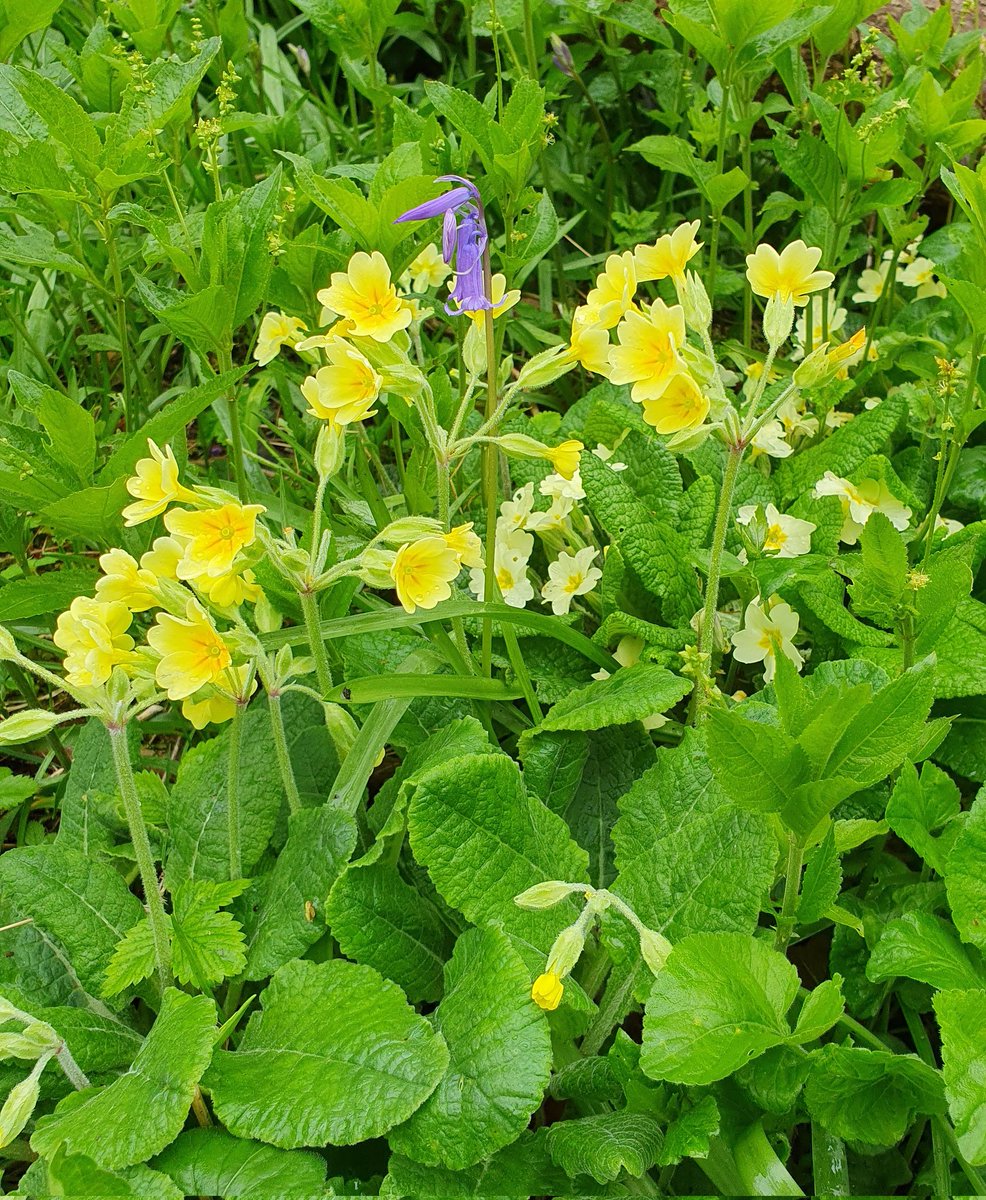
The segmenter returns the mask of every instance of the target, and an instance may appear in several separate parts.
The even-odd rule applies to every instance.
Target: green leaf
[[[625,1110],[557,1122],[549,1127],[547,1145],[553,1161],[564,1169],[571,1178],[587,1173],[599,1183],[608,1183],[616,1180],[624,1170],[632,1177],[639,1178],[657,1162],[663,1143],[661,1127],[652,1116]]]
[[[890,1146],[900,1141],[918,1113],[931,1115],[945,1110],[941,1076],[915,1056],[829,1044],[815,1052],[804,1093],[805,1102],[812,1117],[834,1136],[879,1146]]]
[[[950,924],[926,912],[911,912],[885,926],[867,964],[866,975],[873,982],[900,977],[916,979],[937,989],[963,989],[983,987],[986,983],[986,973],[960,942]]]
[[[873,512],[859,537],[861,552],[861,565],[849,590],[856,613],[886,628],[893,627],[907,586],[908,561],[906,548],[900,534],[882,512]]]
[[[717,708],[710,713],[706,724],[709,758],[719,785],[733,801],[742,807],[762,812],[777,812],[787,804],[792,789],[805,779],[808,765],[804,752],[795,740],[779,729],[761,722],[748,720],[738,712]]]
[[[182,1200],[182,1194],[167,1176],[141,1165],[110,1171],[96,1165],[91,1158],[77,1154],[65,1154],[64,1147],[60,1147],[50,1159],[38,1158],[21,1178],[17,1191],[34,1199],[59,1196],[74,1197],[119,1197],[131,1200]]]
[[[798,1016],[792,1040],[797,1043],[812,1041],[820,1037],[831,1029],[844,1013],[844,1003],[841,988],[841,978],[837,976],[822,982],[810,992]]]
[[[797,913],[799,923],[808,925],[822,919],[829,909],[838,899],[842,883],[842,871],[835,841],[835,827],[832,823],[820,844],[810,858],[804,874]]]
[[[154,1168],[170,1176],[186,1196],[206,1195],[251,1200],[263,1200],[274,1195],[290,1200],[309,1200],[324,1193],[326,1168],[325,1160],[317,1154],[295,1150],[284,1150],[253,1141],[237,1138],[223,1130],[200,1128],[185,1131],[153,1161]]]
[[[677,943],[654,982],[645,1010],[641,1067],[651,1078],[692,1085],[708,1084],[724,1078],[771,1047],[787,1041],[792,1035],[785,1016],[800,987],[797,972],[785,957],[754,938],[741,934],[693,934]]]
[[[587,854],[570,839],[566,823],[526,793],[517,765],[503,754],[460,757],[423,775],[418,782],[409,811],[409,833],[414,856],[425,865],[443,898],[475,924],[500,923],[516,940],[530,967],[538,958],[527,956],[533,950],[546,955],[557,933],[577,917],[579,910],[573,901],[565,901],[547,911],[527,912],[514,904],[514,897],[535,884],[554,877],[574,882],[586,879]]]
[[[326,904],[325,919],[345,956],[372,967],[402,987],[411,1001],[436,1000],[441,993],[443,965],[452,947],[452,936],[436,907],[418,889],[407,884],[391,864],[379,862],[352,863],[333,885]]]
[[[245,939],[239,922],[229,913],[220,910],[250,885],[245,879],[217,885],[207,882],[191,882],[183,884],[175,890],[171,917],[172,963],[175,976],[181,984],[192,984],[200,990],[207,990],[228,977],[239,975],[246,964]]]
[[[214,1003],[204,996],[190,996],[171,988],[165,992],[160,1013],[128,1072],[106,1087],[85,1089],[63,1099],[52,1114],[38,1120],[31,1147],[46,1156],[63,1144],[69,1152],[86,1155],[99,1166],[112,1170],[145,1161],[168,1145],[181,1129],[189,1112],[194,1090],[211,1057],[216,1014]]]
[[[664,1143],[657,1160],[660,1166],[675,1165],[685,1157],[704,1158],[710,1154],[711,1141],[719,1131],[720,1115],[715,1099],[710,1095],[705,1095],[695,1104],[687,1108],[667,1126],[664,1132]]]
[[[287,1149],[303,1146],[348,1145],[378,1136],[409,1117],[432,1092],[445,1072],[450,1057],[443,1041],[407,1004],[401,990],[368,967],[337,960],[322,963],[294,960],[278,970],[261,996],[262,1011],[252,1014],[236,1051],[219,1051],[205,1080],[217,1114],[229,1131],[240,1137],[254,1137]]]
[[[148,978],[156,968],[156,953],[152,930],[149,920],[145,917],[130,929],[117,945],[107,968],[101,994],[105,998],[110,998]]]
[[[460,1172],[421,1165],[402,1155],[392,1155],[388,1164],[388,1174],[381,1186],[380,1196],[405,1199],[412,1197],[439,1197],[443,1200],[462,1200],[468,1196],[479,1200],[527,1200],[533,1195],[560,1198],[577,1195],[585,1200],[585,1181],[580,1179],[578,1189],[569,1183],[566,1174],[551,1162],[546,1146],[547,1130],[542,1128],[535,1133],[526,1132],[514,1143],[482,1163]]]
[[[119,940],[143,915],[142,906],[115,869],[74,849],[49,844],[8,851],[0,857],[0,890],[12,919],[32,917],[35,928],[63,959],[78,984],[93,997],[100,993],[105,972]]]
[[[299,956],[325,933],[325,899],[356,845],[356,827],[352,818],[336,809],[324,805],[321,809],[304,810],[290,815],[287,838],[272,871],[254,887],[260,898],[258,911],[248,939],[245,979],[263,980],[291,958]],[[315,918],[310,920],[306,914],[306,902],[314,906]]]
[[[227,797],[229,730],[184,752],[170,797],[169,822],[171,841],[166,867],[166,880],[171,891],[189,880],[225,881],[229,871]],[[284,795],[265,703],[252,703],[243,716],[240,774],[240,835],[243,869],[249,872],[259,860],[270,839]]]
[[[95,856],[96,852],[108,849],[114,843],[114,831],[120,822],[108,798],[116,797],[117,783],[108,733],[99,718],[92,718],[79,729],[73,748],[72,763],[65,783],[56,844],[80,851],[87,856]],[[128,724],[128,739],[132,759],[141,734],[136,722]]]
[[[546,1018],[532,1001],[530,973],[504,933],[494,928],[468,930],[459,937],[451,962],[446,966],[444,994],[432,1020],[449,1048],[449,1067],[436,1089],[407,1123],[390,1132],[390,1145],[395,1151],[431,1165],[442,1165],[458,1170],[470,1166],[516,1140],[541,1102],[551,1073],[551,1038]]]
[[[689,693],[692,685],[664,668],[651,663],[638,663],[616,672],[607,679],[596,681],[574,692],[554,705],[537,729],[545,731],[591,731],[615,725],[629,724],[665,712]]]
[[[940,875],[944,875],[946,852],[935,833],[956,817],[960,810],[960,794],[958,788],[947,774],[930,762],[925,762],[922,766],[920,777],[911,763],[903,764],[887,805],[886,820],[892,830],[910,846]]]
[[[961,1154],[975,1166],[986,1165],[986,990],[945,990],[934,997],[935,1013],[941,1030],[942,1048],[942,1068],[945,1084],[945,1091]]]
[[[673,941],[687,934],[716,930],[753,932],[766,893],[773,882],[777,840],[763,815],[740,810],[728,800],[713,776],[701,734],[689,731],[678,748],[659,750],[657,765],[645,773],[621,800],[621,815],[612,831],[619,874],[614,890],[627,901],[648,926],[662,931]]]
[[[64,0],[35,0],[29,5],[24,5],[18,0],[0,0],[0,59],[7,60],[19,44],[32,33],[46,28]]]
[[[578,733],[561,733],[522,738],[519,747],[522,762],[525,784],[552,811],[562,815],[579,787],[590,750],[590,741],[586,735]]]
[[[986,925],[983,920],[983,914],[986,909],[986,878],[982,867],[986,859],[986,789],[980,791],[961,830],[955,840],[945,865],[945,883],[955,925],[961,939],[986,950]]]
[[[97,575],[95,571],[79,567],[62,567],[55,570],[48,570],[34,577],[15,580],[0,587],[0,622],[13,622],[63,612],[77,596],[92,594]]]
[[[68,396],[15,371],[9,371],[8,378],[18,404],[33,415],[50,438],[50,451],[58,460],[72,469],[79,483],[86,484],[91,481],[96,452],[96,436],[94,418],[80,403]],[[54,88],[60,96],[66,95],[60,89]]]

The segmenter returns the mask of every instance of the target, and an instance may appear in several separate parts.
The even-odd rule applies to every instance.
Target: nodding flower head
[[[492,308],[492,301],[486,294],[483,267],[483,256],[488,243],[488,235],[479,191],[471,181],[459,176],[440,176],[437,182],[456,182],[458,186],[451,188],[442,195],[404,212],[393,223],[399,223],[443,217],[442,256],[445,262],[453,268],[455,278],[450,291],[450,303],[445,305],[448,315],[456,315],[463,311],[473,311]]]

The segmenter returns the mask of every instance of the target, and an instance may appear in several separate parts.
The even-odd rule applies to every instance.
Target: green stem
[[[795,927],[801,883],[801,876],[805,850],[804,842],[790,833],[789,838],[787,862],[781,912],[778,920],[775,938],[775,950],[784,952]]]
[[[229,734],[229,756],[227,780],[227,822],[228,832],[229,878],[234,881],[242,878],[242,861],[240,843],[239,801],[240,789],[240,772],[244,702],[237,698]]]
[[[155,960],[162,990],[172,983],[170,964],[170,944],[168,930],[168,918],[165,913],[146,826],[134,777],[125,725],[106,725],[110,738],[117,781],[119,786],[143,889],[154,948]]]
[[[814,1120],[811,1125],[812,1160],[815,1194],[819,1196],[851,1196],[848,1168],[844,1144],[841,1139],[825,1130]]]
[[[237,492],[240,503],[245,504],[248,498],[244,461],[243,440],[239,402],[234,388],[230,389],[227,401],[230,420],[231,442],[230,446]],[[233,369],[231,346],[224,346],[218,353],[220,373],[227,372]]]
[[[104,212],[104,222],[99,227],[107,247],[107,252],[113,283],[117,331],[120,348],[125,421],[128,433],[137,430],[138,420],[134,405],[135,398],[133,394],[134,374],[129,334],[126,302],[116,240],[106,221]]]
[[[536,81],[539,77],[538,60],[534,33],[533,16],[531,0],[522,0],[523,19],[525,50],[528,61],[528,68],[531,78]]]
[[[722,91],[717,137],[716,176],[723,174],[728,111],[731,88],[731,83],[725,79],[721,81]],[[708,284],[708,295],[714,307],[715,304],[715,291],[717,270],[718,250],[722,213],[721,209],[713,209],[713,224],[710,242],[710,254]]]
[[[908,607],[901,613],[900,624],[900,633],[902,653],[902,672],[906,671],[913,665],[915,641],[916,634],[915,629],[914,613]]]
[[[742,167],[747,179],[743,192],[744,232],[747,253],[752,253],[754,249],[753,196],[751,133],[748,129],[742,136]],[[752,340],[753,295],[751,289],[745,288],[744,293],[743,331],[744,345],[750,348]]]
[[[324,641],[320,629],[320,614],[316,593],[309,591],[299,591],[299,597],[311,651],[314,658],[319,689],[323,697],[327,695],[333,686],[332,677]]]
[[[273,689],[268,692],[268,709],[276,754],[290,813],[298,812],[302,805],[289,753],[284,724],[280,690]]]
[[[497,480],[498,462],[498,449],[493,443],[487,443],[482,450],[482,491],[486,514],[486,551],[484,601],[489,604],[496,599],[495,550],[498,498]],[[484,316],[487,368],[485,415],[487,423],[491,422],[497,410],[497,370],[492,309],[485,309]],[[482,633],[482,668],[484,676],[492,676],[492,619],[484,618]],[[484,293],[488,300],[492,294],[490,259],[488,245],[483,254]],[[495,427],[490,431],[495,437]]]
[[[580,1049],[585,1058],[597,1055],[619,1021],[623,1019],[633,999],[633,990],[639,963],[632,958],[626,963],[615,967],[611,973],[595,1018],[583,1038]]]
[[[62,1041],[54,1052],[55,1060],[72,1085],[77,1090],[82,1090],[91,1086],[90,1080],[77,1064],[66,1043]]]
[[[313,562],[318,553],[321,536],[321,526],[324,510],[324,500],[327,485],[329,481],[327,476],[319,476],[314,505],[310,554]]]

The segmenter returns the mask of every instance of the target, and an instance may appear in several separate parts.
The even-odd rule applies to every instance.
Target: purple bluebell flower
[[[400,215],[394,223],[443,217],[442,242],[442,255],[445,262],[452,267],[455,277],[450,293],[451,304],[444,305],[448,315],[493,308],[492,303],[486,294],[483,266],[483,256],[488,243],[488,235],[479,191],[471,181],[455,175],[439,177],[438,182],[456,182],[460,184],[442,195],[415,207]]]

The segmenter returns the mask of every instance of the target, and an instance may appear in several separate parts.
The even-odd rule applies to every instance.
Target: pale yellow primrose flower
[[[603,271],[597,276],[596,285],[587,296],[585,307],[592,324],[607,330],[617,325],[625,313],[631,308],[637,285],[635,265],[633,255],[629,250],[620,255],[614,254],[607,258]]]
[[[365,357],[354,347],[340,338],[334,338],[324,348],[330,364],[320,367],[314,376],[308,376],[301,385],[301,394],[308,403],[311,414],[336,426],[343,426],[367,419],[375,414],[373,406],[380,396],[382,380]]]
[[[679,372],[671,376],[659,397],[646,399],[643,403],[643,419],[661,434],[668,435],[695,428],[702,424],[710,409],[710,401],[687,372]]]
[[[261,505],[242,505],[231,501],[215,508],[196,511],[180,509],[172,510],[166,514],[165,525],[169,532],[188,540],[177,570],[178,577],[184,580],[195,580],[204,575],[217,578],[231,572],[236,555],[255,540],[256,532],[256,517],[267,510]]]
[[[126,633],[132,622],[132,611],[120,601],[107,601],[81,596],[75,598],[68,609],[59,616],[53,638],[54,644],[65,652],[64,665],[67,683],[77,687],[100,686],[108,681],[115,665],[126,665],[133,657],[134,639]]]
[[[678,226],[672,233],[663,235],[651,246],[641,244],[635,248],[634,258],[638,282],[661,280],[669,276],[677,285],[684,282],[687,264],[704,243],[694,241],[701,222],[697,220]]]
[[[494,568],[497,585],[504,602],[511,607],[522,608],[534,597],[534,590],[527,576],[527,563],[533,547],[533,537],[519,530],[505,531],[502,536],[498,525],[494,556]],[[485,594],[485,570],[477,567],[470,571],[469,590],[481,600]]]
[[[522,294],[519,289],[506,290],[506,280],[504,274],[497,273],[492,276],[490,281],[491,293],[490,299],[492,306],[491,312],[494,319],[498,317],[518,303]],[[485,310],[462,310],[471,320],[476,327],[481,328],[485,325]]]
[[[157,580],[165,579],[178,580],[178,567],[185,554],[186,540],[170,536],[163,536],[155,539],[151,548],[141,556],[140,567],[155,576]]]
[[[611,461],[615,452],[600,442],[596,446],[591,453],[600,460],[607,464],[611,470],[618,473],[627,469],[628,464],[618,461],[615,462]]]
[[[885,514],[897,530],[902,531],[907,528],[911,515],[911,510],[895,497],[884,482],[866,478],[856,485],[827,470],[815,485],[813,493],[816,498],[833,494],[841,500],[844,516],[843,528],[840,533],[840,540],[848,545],[855,545],[862,530],[872,513],[878,511]]]
[[[152,440],[148,439],[150,457],[139,460],[135,465],[135,475],[126,480],[126,491],[138,501],[124,508],[122,513],[126,526],[132,527],[161,515],[171,502],[195,500],[195,494],[179,484],[179,469],[170,445],[165,445],[163,452]]]
[[[765,553],[773,555],[778,558],[794,558],[809,553],[811,548],[811,534],[817,529],[816,524],[780,513],[774,504],[768,503],[764,508],[768,527],[763,549]],[[756,514],[757,505],[746,505],[740,507],[737,514],[737,524],[748,526]]]
[[[541,495],[555,499],[566,499],[576,503],[585,498],[586,494],[582,485],[580,470],[577,468],[570,478],[560,474],[553,474],[546,477],[539,485],[539,491]]]
[[[261,598],[262,591],[252,570],[234,564],[230,571],[215,577],[205,574],[198,576],[192,581],[195,588],[215,606],[223,609],[237,607],[245,601],[254,604]]]
[[[158,603],[156,594],[157,578],[151,571],[138,564],[132,556],[122,549],[115,548],[100,556],[99,564],[103,574],[95,584],[96,598],[102,601],[124,603],[133,613],[147,611]]]
[[[262,321],[252,357],[262,366],[267,364],[277,356],[283,346],[294,347],[302,333],[308,328],[299,318],[288,316],[279,312],[267,312]]]
[[[431,243],[423,248],[414,259],[408,269],[407,274],[410,278],[411,287],[414,292],[421,293],[428,289],[440,287],[452,272],[452,268],[445,262],[437,245]]]
[[[401,546],[389,571],[399,599],[406,612],[413,613],[417,608],[430,609],[451,596],[450,584],[460,571],[459,555],[442,536],[429,536]]]
[[[785,458],[793,454],[793,449],[785,439],[785,428],[779,420],[774,419],[767,422],[758,430],[751,441],[751,460],[759,454],[766,454],[770,457],[777,458]]]
[[[374,251],[371,256],[360,250],[351,257],[346,272],[333,272],[329,287],[317,292],[319,302],[336,314],[352,322],[352,333],[359,337],[370,337],[379,342],[387,342],[398,332],[406,328],[412,320],[411,310],[399,297],[391,279],[390,267],[380,251]]]
[[[524,529],[533,509],[534,501],[534,487],[533,482],[529,482],[522,488],[515,492],[512,499],[502,502],[497,525],[498,536],[502,523],[507,529],[520,530]]]
[[[857,303],[875,303],[883,295],[889,271],[889,262],[881,264],[878,269],[868,268],[863,270],[857,283],[857,290],[852,297],[853,301]]]
[[[768,299],[773,297],[783,301],[792,300],[796,306],[804,306],[810,293],[829,287],[835,278],[831,271],[815,270],[823,252],[819,249],[808,246],[799,239],[787,245],[780,254],[772,247],[764,243],[760,244],[752,254],[746,256],[748,281],[754,293]]]
[[[947,297],[947,291],[944,285],[935,276],[935,264],[926,258],[918,257],[902,269],[898,269],[896,276],[898,282],[906,286],[917,288],[916,299],[924,299],[932,296],[943,298]]]
[[[220,724],[230,720],[235,714],[237,704],[234,694],[215,685],[210,685],[198,693],[182,701],[182,714],[196,730],[201,730],[210,724]],[[235,684],[234,693],[241,695],[246,685],[250,672],[249,663],[229,668],[222,683],[227,689],[231,683]],[[252,682],[251,694],[257,689],[257,681],[255,677]]]
[[[619,344],[609,348],[610,380],[617,384],[633,384],[631,398],[639,403],[660,398],[672,377],[682,369],[677,351],[685,342],[685,321],[683,309],[677,305],[669,307],[659,298],[644,312],[628,312],[617,329]]]
[[[773,596],[766,611],[757,598],[749,603],[744,616],[744,627],[732,636],[733,656],[737,661],[747,663],[764,662],[764,681],[769,684],[773,679],[776,669],[777,653],[783,653],[799,671],[804,661],[802,656],[794,646],[792,640],[799,628],[799,615],[786,603]]]
[[[208,684],[217,682],[231,663],[230,650],[197,600],[188,600],[185,618],[179,618],[165,612],[158,612],[155,626],[148,631],[147,640],[151,648],[162,656],[155,669],[155,680],[171,700],[184,700]]]
[[[562,615],[569,612],[573,598],[591,592],[602,575],[602,571],[591,564],[599,553],[594,547],[585,547],[573,555],[563,551],[548,567],[549,580],[542,586],[541,595],[545,602],[551,604],[554,615]]]
[[[482,547],[482,542],[473,530],[473,523],[469,522],[455,527],[443,536],[446,543],[457,555],[461,566],[472,568],[479,568],[483,566]]]
[[[574,311],[569,346],[564,356],[567,359],[579,363],[585,370],[605,376],[609,374],[609,358],[610,340],[608,330],[594,322],[592,312],[582,305]]]

